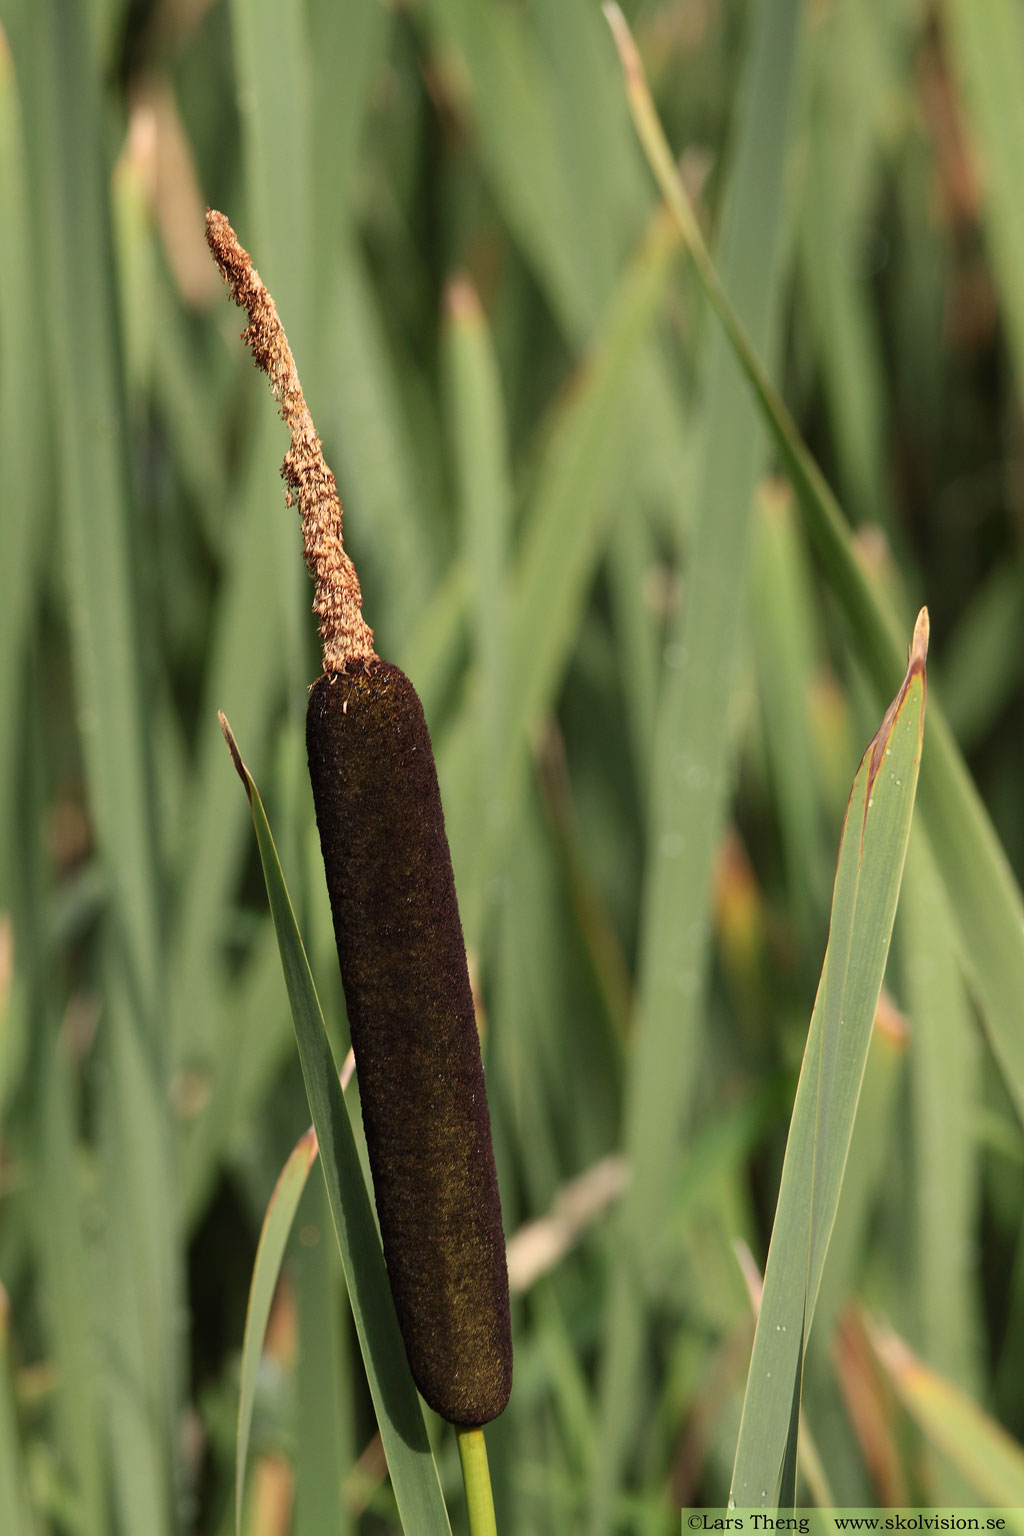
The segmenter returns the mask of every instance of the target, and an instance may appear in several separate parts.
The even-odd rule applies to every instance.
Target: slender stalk
[[[468,1510],[470,1536],[497,1536],[492,1490],[483,1428],[457,1427],[456,1432]]]

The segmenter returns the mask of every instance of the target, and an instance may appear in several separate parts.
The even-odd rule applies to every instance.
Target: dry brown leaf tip
[[[241,335],[259,368],[266,374],[292,439],[282,467],[289,506],[298,503],[302,527],[305,563],[315,583],[313,609],[320,621],[324,673],[342,672],[348,663],[374,658],[373,633],[362,618],[359,578],[342,544],[342,511],[335,478],[324,458],[322,446],[305,401],[291,349],[272,298],[226,217],[215,209],[206,210],[206,240],[236,304],[246,312],[250,321]]]

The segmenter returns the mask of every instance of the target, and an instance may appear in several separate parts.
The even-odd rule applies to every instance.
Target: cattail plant
[[[292,440],[282,468],[289,506],[297,502],[322,643],[323,672],[311,688],[307,714],[308,761],[356,1066],[377,1211],[394,1303],[413,1378],[429,1405],[456,1427],[478,1428],[503,1412],[511,1388],[512,1356],[504,1238],[476,1020],[433,754],[422,707],[409,678],[374,652],[373,633],[362,617],[359,579],[342,543],[342,512],[334,475],[327,466],[273,300],[223,214],[207,212],[207,240],[235,301],[249,316],[243,337],[270,383]]]

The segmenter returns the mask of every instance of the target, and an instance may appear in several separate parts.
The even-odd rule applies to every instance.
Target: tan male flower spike
[[[325,674],[338,671],[354,660],[374,658],[373,634],[362,618],[359,578],[342,545],[342,511],[334,475],[324,460],[322,447],[303,395],[295,363],[273,300],[223,213],[208,209],[206,223],[207,242],[237,304],[247,312],[250,322],[242,334],[258,367],[267,375],[284,421],[291,434],[291,444],[282,467],[289,507],[297,500],[301,519],[305,562],[315,584],[313,611],[319,616]]]

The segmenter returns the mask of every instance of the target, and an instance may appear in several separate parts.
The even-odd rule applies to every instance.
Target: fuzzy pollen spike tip
[[[322,446],[306,404],[292,352],[272,298],[224,214],[209,208],[206,217],[206,240],[236,304],[248,314],[249,322],[242,335],[258,367],[266,374],[292,439],[282,467],[289,506],[297,501],[301,519],[305,561],[315,584],[313,608],[320,620],[324,672],[338,671],[351,661],[373,658],[373,634],[361,616],[362,597],[357,574],[342,545],[342,511],[335,478],[324,458]]]

